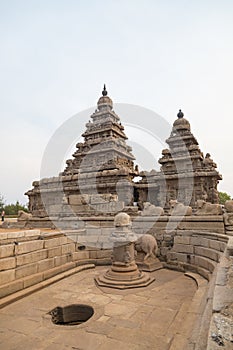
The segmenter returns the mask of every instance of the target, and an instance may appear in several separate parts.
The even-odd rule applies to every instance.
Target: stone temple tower
[[[91,121],[87,122],[85,131],[82,135],[85,141],[77,143],[73,158],[66,161],[66,167],[64,171],[57,176],[33,182],[34,188],[26,193],[29,197],[29,209],[34,217],[45,218],[49,216],[58,217],[70,216],[71,214],[67,206],[71,206],[74,211],[86,215],[89,213],[95,214],[93,207],[99,203],[99,199],[102,194],[104,204],[111,197],[116,202],[113,211],[117,211],[118,205],[120,211],[125,205],[132,206],[134,199],[134,187],[133,178],[138,175],[137,167],[134,166],[134,158],[131,147],[126,144],[127,137],[124,132],[124,128],[121,124],[119,116],[113,111],[113,103],[107,92],[105,85],[97,104],[97,108],[91,116]],[[109,210],[105,208],[105,215]]]
[[[218,203],[218,199],[217,184],[222,178],[216,169],[216,165],[210,157],[208,152],[204,158],[197,141],[191,131],[190,123],[184,116],[183,112],[180,109],[177,118],[174,122],[170,136],[166,142],[170,148],[162,150],[162,157],[158,160],[161,165],[160,172],[153,171],[143,175],[142,183],[138,185],[138,190],[140,194],[141,202],[145,201],[146,194],[153,204],[169,207],[169,199],[175,199],[187,205],[195,207],[197,199],[203,199],[212,203]],[[147,187],[145,191],[145,183],[147,183]]]
[[[98,101],[96,110],[91,116],[92,121],[89,121],[86,125],[86,131],[82,134],[84,141],[77,144],[76,147],[77,149],[73,155],[74,158],[67,161],[67,166],[62,174],[63,176],[70,175],[79,174],[79,188],[83,193],[92,194],[95,192],[100,193],[105,193],[118,194],[119,199],[132,205],[133,199],[133,189],[131,184],[132,180],[138,173],[134,166],[134,157],[131,152],[132,148],[126,144],[127,137],[124,132],[124,127],[121,125],[119,116],[113,111],[113,103],[107,92],[105,85],[102,94]]]

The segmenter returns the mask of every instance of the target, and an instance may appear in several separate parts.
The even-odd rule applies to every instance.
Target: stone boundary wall
[[[167,254],[171,249],[173,247],[175,235],[181,232],[190,231],[194,230],[203,233],[208,233],[225,234],[225,230],[223,217],[219,215],[220,216],[204,216],[200,217],[194,216],[178,217],[162,216],[158,218],[153,216],[143,216],[132,217],[132,231],[139,235],[146,233],[152,234],[156,238],[159,247],[160,255],[159,257],[165,262]],[[85,220],[85,225],[82,230],[78,230],[75,238],[75,230],[73,231],[74,239],[78,242],[102,249],[109,248],[109,236],[114,230],[113,218],[107,217],[87,217],[82,219]]]
[[[163,261],[167,261],[167,256],[174,244],[174,237],[179,234],[183,232],[190,232],[194,231],[199,232],[202,234],[208,233],[225,234],[225,230],[224,226],[223,215],[213,216],[185,216],[182,218],[178,216],[160,216],[158,220],[157,218],[152,216],[150,217],[137,217],[133,223],[133,231],[138,234],[142,234],[146,229],[148,233],[152,234],[156,239],[158,244],[159,250],[159,258]]]
[[[177,269],[181,271],[192,271],[197,273],[209,280],[212,273],[219,262],[222,255],[225,250],[229,237],[225,235],[213,233],[208,233],[194,230],[190,231],[182,230],[184,231],[177,231],[174,240],[174,244],[171,250],[167,254],[167,266],[173,268]]]
[[[224,254],[221,258],[219,263],[216,269],[216,277],[213,290],[212,316],[211,319],[208,337],[208,341],[207,350],[216,350],[220,348],[220,346],[227,350],[231,350],[233,341],[233,237],[229,237],[229,240]]]
[[[4,297],[8,295],[31,286],[84,263],[110,264],[111,250],[99,250],[95,249],[89,250],[78,250],[79,244],[60,232],[48,233],[41,233],[40,230],[27,230],[25,231],[1,233],[0,250],[0,297]]]
[[[179,217],[163,216],[158,217],[152,216],[132,216],[132,230],[137,234],[149,233],[156,237],[162,249],[161,255],[166,256],[167,252],[173,245],[174,236],[178,230],[197,230],[205,232],[212,232],[221,234],[225,234],[223,215],[213,216],[184,216],[183,218]],[[74,228],[65,231],[73,232],[73,236],[77,231],[76,239],[78,242],[99,248],[109,248],[109,243],[108,239],[114,228],[114,217],[103,216],[94,217],[82,217],[82,220],[68,218],[66,226]]]
[[[110,263],[111,245],[109,238],[114,229],[113,217],[87,217],[83,218],[85,226],[81,229],[49,233],[42,232],[38,229],[32,230],[21,230],[17,232],[9,232],[1,233],[0,250],[0,298],[33,285],[84,263]],[[194,271],[209,279],[225,247],[228,237],[224,233],[224,224],[222,216],[188,217],[175,217],[163,216],[159,217],[133,217],[133,231],[139,235],[146,231],[156,237],[160,253],[159,257],[169,268],[175,268],[185,271]],[[91,248],[83,250],[77,249],[81,244]]]

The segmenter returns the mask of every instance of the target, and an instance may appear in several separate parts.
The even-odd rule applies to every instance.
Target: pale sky
[[[210,153],[223,177],[218,189],[227,192],[233,197],[232,165],[233,97],[233,43],[233,1],[195,0],[112,0],[105,1],[89,0],[60,1],[56,0],[24,1],[0,0],[0,103],[1,107],[0,122],[0,149],[1,153],[0,192],[8,203],[18,200],[24,203],[28,202],[24,194],[31,187],[31,182],[40,178],[41,161],[46,146],[56,129],[73,115],[90,107],[94,109],[105,82],[113,102],[135,104],[153,110],[172,124],[180,107],[189,121],[203,153]],[[150,168],[157,168],[158,164],[152,164]]]

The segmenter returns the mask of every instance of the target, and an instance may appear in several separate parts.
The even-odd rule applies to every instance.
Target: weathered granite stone
[[[144,202],[143,205],[143,210],[141,214],[143,216],[157,216],[164,215],[164,211],[162,207],[157,207],[149,202]]]
[[[73,195],[69,195],[68,198],[68,203],[71,205],[79,205],[88,204],[90,199],[90,197],[91,196],[87,195],[82,194],[82,195],[75,194]]]
[[[225,208],[228,213],[233,213],[233,200],[227,200],[225,203]]]
[[[223,214],[224,222],[226,226],[233,226],[233,212],[228,212]]]
[[[213,204],[208,202],[206,202],[203,200],[197,200],[197,208],[196,215],[222,215],[223,212],[222,211],[221,205],[217,204]]]
[[[169,214],[172,216],[191,216],[192,214],[192,208],[188,206],[186,206],[182,203],[177,202],[177,200],[170,200],[170,209]]]

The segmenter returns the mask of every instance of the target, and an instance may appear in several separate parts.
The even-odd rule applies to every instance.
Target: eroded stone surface
[[[94,277],[107,268],[101,267],[88,272],[84,272],[74,275],[14,303],[0,310],[0,346],[5,349],[67,349],[98,350],[121,349],[149,350],[157,347],[162,350],[169,349],[173,341],[177,340],[177,334],[181,335],[184,343],[188,341],[196,315],[189,309],[196,291],[196,285],[194,281],[181,273],[162,269],[155,272],[156,281],[149,287],[132,291],[116,291],[111,289],[103,291],[95,286]],[[58,305],[63,306],[73,303],[82,303],[91,305],[95,312],[92,318],[82,325],[69,327],[52,325],[51,317],[46,313]],[[185,331],[183,326],[189,318]]]

